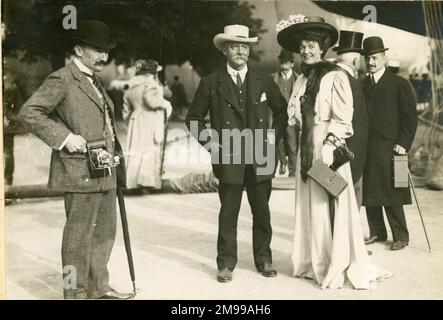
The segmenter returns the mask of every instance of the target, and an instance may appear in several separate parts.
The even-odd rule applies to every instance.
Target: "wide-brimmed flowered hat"
[[[338,32],[336,28],[330,24],[326,23],[322,17],[312,16],[307,17],[301,14],[294,15],[290,15],[287,20],[282,20],[276,25],[277,35],[277,40],[281,47],[282,47],[293,52],[299,53],[299,47],[303,37],[307,31],[326,32],[329,36],[331,41],[329,47],[331,47],[338,41]]]

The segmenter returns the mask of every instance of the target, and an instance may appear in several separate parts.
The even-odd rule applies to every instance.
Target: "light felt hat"
[[[234,24],[236,25],[229,25],[224,27],[224,32],[216,35],[213,40],[214,45],[218,50],[222,50],[224,43],[228,41],[230,42],[251,43],[255,43],[258,41],[258,37],[254,37],[250,38],[249,35],[249,28],[243,25]]]

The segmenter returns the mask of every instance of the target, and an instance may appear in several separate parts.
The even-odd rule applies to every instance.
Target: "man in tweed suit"
[[[118,292],[110,287],[107,265],[115,239],[116,227],[116,171],[113,167],[110,175],[97,178],[91,178],[88,165],[86,142],[105,138],[108,151],[113,155],[121,155],[121,148],[114,131],[114,108],[99,79],[95,74],[103,69],[108,57],[108,52],[116,46],[116,41],[110,38],[108,27],[100,21],[87,20],[80,22],[72,37],[72,44],[76,55],[73,62],[49,75],[42,85],[30,98],[21,109],[19,116],[31,131],[53,149],[51,159],[48,188],[65,192],[65,208],[67,220],[64,228],[62,244],[62,257],[63,271],[72,281],[65,282],[64,297],[70,299],[96,298],[101,299],[127,299],[133,295]]]

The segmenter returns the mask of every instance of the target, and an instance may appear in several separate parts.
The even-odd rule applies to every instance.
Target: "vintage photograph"
[[[14,300],[110,299],[128,300],[340,300],[443,299],[443,39],[443,1],[341,1],[237,0],[233,1],[167,0],[93,0],[89,1],[37,0],[1,0],[4,204],[0,232],[0,299]]]

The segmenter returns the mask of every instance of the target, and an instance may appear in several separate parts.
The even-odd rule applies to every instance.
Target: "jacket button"
[[[230,123],[230,121],[225,121],[227,122],[225,123],[229,125]]]
[[[241,107],[241,111],[244,111],[243,107],[242,109]]]
[[[259,119],[260,122],[263,122],[263,119]]]
[[[240,90],[239,93],[242,93],[244,91]]]

